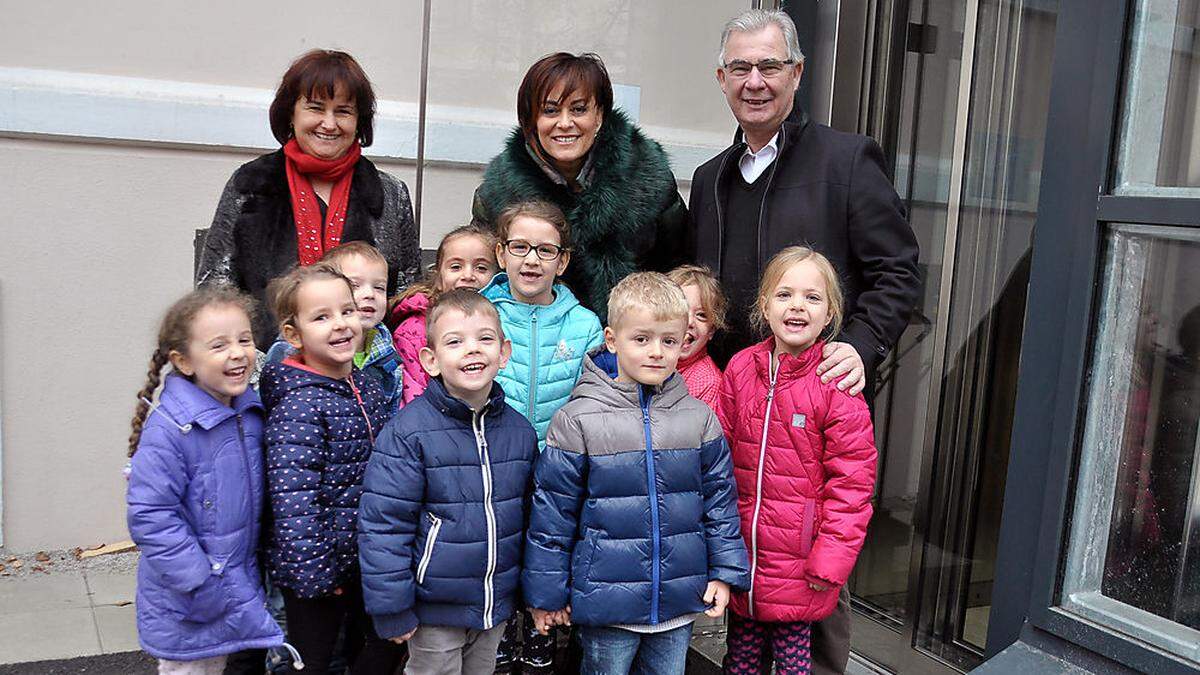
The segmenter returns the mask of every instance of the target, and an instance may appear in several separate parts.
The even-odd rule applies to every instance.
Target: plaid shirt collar
[[[372,331],[371,336],[371,340],[367,343],[365,351],[365,357],[363,361],[363,367],[376,363],[388,357],[394,353],[394,348],[392,338],[390,334],[385,327],[377,325]]]

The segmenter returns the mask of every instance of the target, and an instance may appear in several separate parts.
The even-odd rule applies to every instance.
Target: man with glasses
[[[883,153],[876,142],[868,137],[840,132],[814,122],[794,102],[805,63],[792,20],[782,11],[750,10],[731,20],[723,30],[717,80],[739,125],[733,145],[697,169],[691,185],[690,204],[696,260],[714,270],[735,308],[729,330],[715,337],[709,352],[721,363],[759,338],[751,332],[747,316],[755,309],[758,278],[766,262],[781,249],[794,244],[807,244],[827,256],[839,271],[845,292],[845,318],[841,334],[827,344],[817,372],[850,394],[874,393],[866,387],[902,332],[919,295],[918,246],[899,197],[885,174]],[[816,673],[843,672],[849,657],[849,595],[843,590],[839,607],[832,616],[812,627],[813,666]]]

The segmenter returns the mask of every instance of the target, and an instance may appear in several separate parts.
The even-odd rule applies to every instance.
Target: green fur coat
[[[609,290],[625,276],[636,271],[665,271],[690,260],[687,208],[681,198],[665,152],[657,142],[645,136],[620,110],[614,110],[602,124],[581,179],[582,187],[577,193],[554,179],[532,155],[519,127],[512,132],[503,151],[490,162],[474,198],[473,213],[475,220],[490,224],[504,207],[518,201],[537,199],[552,201],[564,210],[571,228],[573,255],[563,279],[583,304],[605,320]]]

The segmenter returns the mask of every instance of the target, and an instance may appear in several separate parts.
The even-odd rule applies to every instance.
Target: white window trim
[[[1116,630],[1181,657],[1200,663],[1200,631],[1102,595],[1101,590],[1111,525],[1114,498],[1129,395],[1129,374],[1133,367],[1133,350],[1112,350],[1112,345],[1133,345],[1141,316],[1140,282],[1146,275],[1147,256],[1139,251],[1146,236],[1167,240],[1200,241],[1200,234],[1190,228],[1134,225],[1115,225],[1110,229],[1108,258],[1105,263],[1096,344],[1101,346],[1094,356],[1075,499],[1062,586],[1062,609],[1112,630]],[[1136,287],[1127,290],[1125,282],[1132,281]],[[1193,467],[1193,482],[1200,469]]]

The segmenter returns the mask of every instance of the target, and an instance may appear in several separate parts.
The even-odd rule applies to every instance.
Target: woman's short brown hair
[[[314,49],[307,52],[293,62],[283,76],[269,109],[269,119],[273,135],[282,144],[286,144],[292,134],[292,120],[295,103],[303,96],[310,99],[317,95],[330,99],[334,97],[337,86],[342,85],[350,98],[354,101],[358,117],[356,135],[362,147],[369,147],[373,140],[373,119],[376,109],[376,98],[371,84],[364,71],[352,56],[345,52],[333,50]]]
[[[564,51],[544,56],[532,65],[525,75],[518,90],[517,113],[519,124],[527,140],[532,142],[537,136],[536,123],[546,98],[557,85],[564,84],[563,97],[580,90],[593,97],[606,119],[613,110],[613,89],[605,65],[599,56],[593,53],[574,55]]]

